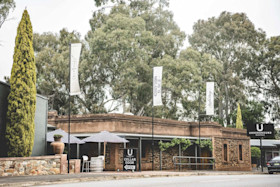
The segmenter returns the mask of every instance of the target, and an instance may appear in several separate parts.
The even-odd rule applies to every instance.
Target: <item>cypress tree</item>
[[[237,111],[236,126],[236,128],[243,129],[242,116],[240,106],[238,102],[237,104],[237,108],[238,106]]]
[[[32,27],[29,15],[27,11],[28,10],[24,10],[21,20],[17,29],[17,34],[15,44],[13,60],[13,64],[10,81],[11,86],[10,89],[10,93],[8,97],[8,109],[7,114],[6,135],[8,150],[8,156],[13,157],[31,156],[34,140],[34,131],[35,127],[34,122],[36,102],[36,73],[35,60],[33,46],[33,34]]]

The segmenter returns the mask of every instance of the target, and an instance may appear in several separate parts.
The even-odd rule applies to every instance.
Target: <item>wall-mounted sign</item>
[[[256,123],[258,124],[248,124],[247,127],[247,135],[251,137],[252,138],[265,138],[263,137],[268,138],[274,138],[274,125],[272,124]]]
[[[123,160],[123,170],[126,171],[130,171],[128,170],[135,171],[136,171],[137,167],[137,149],[124,149]]]

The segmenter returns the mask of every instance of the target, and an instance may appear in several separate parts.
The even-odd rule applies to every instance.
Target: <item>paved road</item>
[[[272,175],[264,174],[266,175],[229,175],[207,176],[197,176],[175,177],[171,177],[159,178],[157,177],[133,179],[117,180],[102,181],[84,182],[68,184],[63,184],[49,185],[47,186],[66,187],[74,187],[78,186],[79,187],[83,186],[84,187],[88,186],[89,187],[93,186],[100,187],[142,187],[146,186],[151,187],[206,187],[204,186],[211,187],[267,187],[280,187],[280,174],[276,174]]]

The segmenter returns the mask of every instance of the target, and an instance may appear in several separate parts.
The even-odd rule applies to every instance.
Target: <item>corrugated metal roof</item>
[[[152,137],[152,135],[150,134],[138,134],[126,133],[110,132],[112,133],[122,137],[124,137],[128,139],[138,139],[140,136],[143,139],[151,139]],[[195,140],[200,138],[198,137],[188,136],[181,136],[163,135],[154,135],[154,139],[157,140],[170,140],[174,138],[182,138],[189,139],[193,139]],[[87,137],[97,133],[74,133],[71,135],[78,137]],[[212,139],[209,137],[200,137],[202,139]]]
[[[280,145],[280,140],[268,139],[262,139],[262,147],[277,147],[277,145]],[[260,147],[260,140],[258,139],[251,139],[250,142],[251,146],[255,146]]]

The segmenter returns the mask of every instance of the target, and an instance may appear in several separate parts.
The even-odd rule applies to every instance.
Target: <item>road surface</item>
[[[90,187],[94,186],[99,187],[146,187],[144,186],[151,187],[210,187],[267,187],[280,187],[280,174],[269,175],[268,173],[263,175],[233,175],[201,176],[197,176],[175,177],[155,177],[147,178],[131,179],[119,180],[101,181],[83,182],[68,184],[64,184],[48,185],[48,187],[56,186],[57,187]]]

